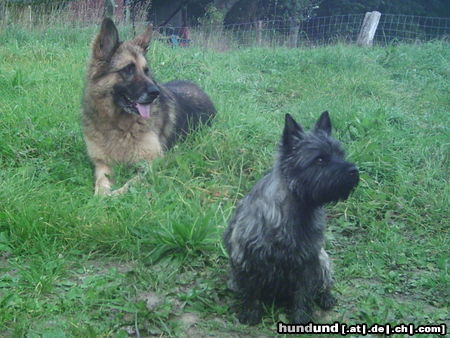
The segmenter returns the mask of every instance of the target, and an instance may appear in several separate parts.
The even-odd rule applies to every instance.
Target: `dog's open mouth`
[[[145,104],[135,103],[136,107],[141,117],[142,117],[145,119],[151,118],[150,117],[151,109],[151,105],[149,104],[143,105]]]
[[[143,104],[136,102],[135,102],[128,97],[124,95],[125,102],[126,102],[124,106],[125,110],[128,112],[140,115],[141,117],[145,119],[149,119],[151,114],[151,104]]]

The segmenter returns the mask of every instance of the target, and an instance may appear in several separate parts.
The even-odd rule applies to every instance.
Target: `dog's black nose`
[[[158,88],[155,85],[151,84],[147,86],[145,92],[139,97],[138,102],[138,103],[143,104],[150,104],[159,96],[160,92]]]
[[[351,175],[357,175],[358,173],[358,168],[356,166],[352,166],[348,169],[348,173]]]
[[[154,85],[150,85],[149,87],[148,85],[147,92],[148,96],[152,98],[153,100],[157,98],[158,97],[160,93],[159,89],[155,86]]]

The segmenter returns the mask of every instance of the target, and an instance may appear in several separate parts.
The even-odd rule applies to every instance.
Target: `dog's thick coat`
[[[106,194],[123,192],[126,186],[111,193],[111,183],[109,177],[112,173],[112,164],[117,163],[132,163],[142,160],[150,162],[172,146],[178,137],[184,135],[199,124],[208,123],[216,111],[209,97],[196,85],[187,81],[173,81],[163,84],[157,83],[150,73],[145,56],[152,34],[151,26],[143,33],[132,40],[121,42],[116,28],[111,19],[104,19],[99,33],[93,41],[91,58],[88,67],[82,107],[82,124],[88,154],[95,167],[95,194]]]
[[[307,134],[287,113],[277,160],[272,170],[257,183],[246,197],[240,201],[224,235],[224,241],[229,255],[231,270],[230,288],[241,294],[243,305],[239,318],[242,323],[253,324],[260,322],[262,314],[262,302],[269,301],[287,304],[291,311],[291,318],[294,323],[306,323],[312,320],[313,302],[323,309],[331,309],[336,302],[330,291],[332,284],[330,261],[324,247],[325,214],[322,206],[329,202],[346,199],[351,191],[358,184],[358,172],[355,166],[344,159],[344,154],[338,142],[331,137],[331,122],[327,112],[324,112],[317,122],[314,130]]]

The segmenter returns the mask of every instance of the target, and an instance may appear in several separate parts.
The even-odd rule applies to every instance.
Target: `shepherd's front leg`
[[[162,146],[157,135],[150,133],[145,138],[143,142],[146,146],[142,148],[142,152],[138,154],[138,157],[142,158],[141,164],[139,165],[138,174],[126,182],[122,187],[110,192],[109,195],[117,195],[122,194],[127,192],[130,186],[130,185],[143,179],[149,170],[151,163],[155,158],[163,156]]]
[[[96,161],[95,163],[94,161],[95,169],[95,195],[110,195],[111,191],[111,182],[109,177],[111,176],[112,172],[112,170],[110,166],[109,166],[105,163],[101,161]]]

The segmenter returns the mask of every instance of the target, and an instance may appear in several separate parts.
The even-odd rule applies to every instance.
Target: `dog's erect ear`
[[[142,33],[133,39],[133,43],[140,47],[146,52],[148,48],[150,41],[152,37],[153,31],[153,26],[154,25],[150,24],[143,33]]]
[[[283,146],[288,149],[291,149],[295,142],[301,140],[303,137],[304,132],[303,131],[302,127],[296,122],[290,114],[286,114],[285,117],[285,124],[283,133],[282,142]]]
[[[102,23],[100,31],[96,38],[94,42],[93,49],[93,54],[95,58],[107,61],[110,59],[116,50],[119,44],[119,35],[116,27],[113,21],[109,18],[105,18]]]
[[[326,111],[322,113],[315,125],[315,126],[314,130],[317,131],[321,130],[325,132],[327,135],[331,135],[332,126],[328,111]]]

